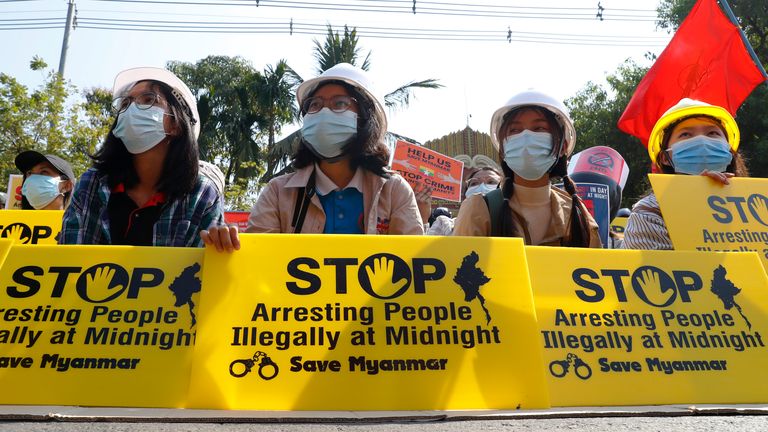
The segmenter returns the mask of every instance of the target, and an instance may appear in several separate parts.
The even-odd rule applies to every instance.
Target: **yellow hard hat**
[[[669,126],[683,119],[690,117],[705,116],[713,118],[720,122],[725,131],[727,140],[730,145],[731,149],[735,152],[738,148],[740,141],[740,134],[738,126],[735,120],[727,110],[719,106],[713,105],[701,101],[685,98],[664,113],[656,123],[650,135],[648,143],[648,151],[652,162],[655,163],[661,150],[665,132]]]

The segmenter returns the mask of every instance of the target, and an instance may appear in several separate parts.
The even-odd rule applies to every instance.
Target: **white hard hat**
[[[649,137],[648,146],[648,150],[651,160],[655,163],[661,150],[661,147],[664,140],[664,135],[668,127],[686,118],[701,116],[710,117],[718,121],[722,126],[726,133],[726,137],[731,148],[735,152],[738,148],[740,141],[740,132],[737,123],[731,114],[724,108],[704,102],[688,98],[684,98],[665,112],[656,123]]]
[[[188,107],[194,120],[193,128],[194,136],[199,138],[200,128],[200,118],[197,108],[196,99],[186,84],[182,81],[174,74],[166,69],[153,67],[139,67],[125,70],[119,73],[115,79],[112,92],[114,97],[120,97],[130,90],[137,82],[142,81],[151,80],[161,82],[171,87],[173,95],[184,105]]]
[[[504,120],[506,114],[515,109],[525,106],[535,106],[543,108],[549,111],[554,115],[564,132],[565,147],[561,150],[560,155],[570,155],[575,147],[576,136],[574,127],[568,111],[564,104],[556,98],[536,90],[529,89],[514,96],[503,106],[495,111],[492,117],[490,128],[490,133],[492,141],[497,150],[500,148],[500,140],[498,134]]]
[[[382,126],[382,130],[386,131],[387,121],[381,98],[377,94],[374,84],[368,73],[364,70],[348,63],[340,63],[323,72],[321,75],[303,82],[298,88],[296,94],[299,107],[302,107],[304,100],[308,97],[322,84],[328,81],[340,81],[350,85],[356,89],[371,100],[374,106],[375,113],[379,118],[379,122]]]

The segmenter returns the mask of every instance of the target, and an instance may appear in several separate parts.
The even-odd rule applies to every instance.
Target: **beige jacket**
[[[491,236],[491,221],[488,206],[481,195],[473,195],[466,199],[462,204],[455,222],[453,236]],[[572,201],[567,193],[555,187],[551,187],[550,199],[552,215],[549,226],[543,239],[537,246],[562,246],[569,240],[570,232],[570,220]],[[518,232],[524,233],[526,246],[531,243],[528,233],[527,225],[521,215],[515,200],[509,200],[509,204],[512,211],[513,220]],[[590,237],[589,248],[602,248],[597,224],[585,208],[583,210],[588,220]]]
[[[403,178],[393,173],[387,180],[364,169],[363,190],[365,234],[398,234],[423,235],[423,226],[413,191]],[[261,194],[248,219],[247,233],[294,233],[292,222],[298,191],[306,186],[315,166],[309,166],[271,180]],[[325,214],[318,196],[314,194],[311,199],[302,228],[300,233],[323,233],[325,224]]]

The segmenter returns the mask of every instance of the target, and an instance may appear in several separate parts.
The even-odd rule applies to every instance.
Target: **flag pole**
[[[727,1],[728,0],[718,0],[725,12],[729,19],[738,29],[743,42],[754,62],[755,63],[765,79],[768,80],[768,75],[762,65],[743,31],[740,26]]]

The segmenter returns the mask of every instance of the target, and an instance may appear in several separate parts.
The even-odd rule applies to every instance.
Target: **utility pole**
[[[70,32],[73,27],[74,18],[75,12],[75,4],[74,0],[68,0],[68,7],[66,23],[62,45],[61,52],[59,67],[58,72],[59,75],[63,80],[69,41]]]

